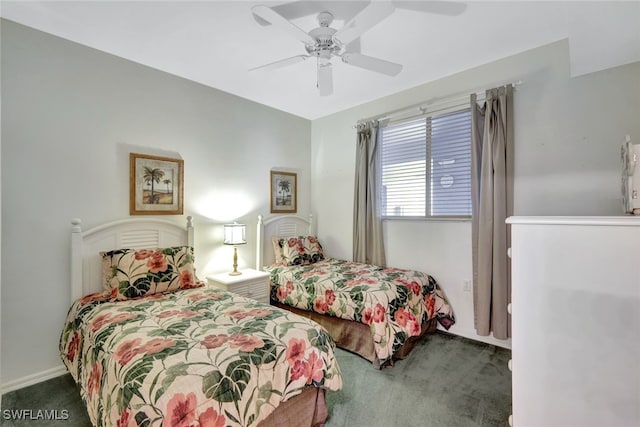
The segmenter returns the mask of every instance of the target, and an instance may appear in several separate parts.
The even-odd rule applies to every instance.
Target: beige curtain
[[[506,218],[513,214],[513,86],[508,86],[487,90],[484,104],[479,107],[475,94],[471,95],[472,123],[472,236],[474,307],[474,322],[478,335],[486,336],[492,333],[495,338],[506,339],[511,336],[511,324],[507,306],[511,299],[511,280],[510,263],[506,252],[510,245],[510,231],[505,222]]]
[[[377,122],[359,125],[357,136],[356,165],[355,178],[353,236],[353,261],[382,266],[386,266],[382,229],[382,223],[379,208],[379,202],[377,190],[377,182],[379,171],[378,159]]]

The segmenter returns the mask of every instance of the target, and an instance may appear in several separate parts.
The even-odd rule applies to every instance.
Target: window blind
[[[381,164],[380,191],[381,213],[386,217],[451,217],[471,215],[471,123],[470,108],[444,114],[419,117],[381,127],[380,139],[381,147],[380,160]]]

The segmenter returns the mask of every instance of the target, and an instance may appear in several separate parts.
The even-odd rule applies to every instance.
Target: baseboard
[[[1,385],[0,390],[0,394],[4,394],[19,389],[35,384],[66,374],[68,369],[63,365],[59,365],[59,366],[43,371],[10,381]]]
[[[511,339],[503,340],[498,339],[491,336],[479,336],[473,331],[464,330],[460,328],[455,328],[455,324],[451,329],[447,331],[440,325],[438,325],[438,329],[453,335],[459,336],[473,340],[505,348],[511,350]]]

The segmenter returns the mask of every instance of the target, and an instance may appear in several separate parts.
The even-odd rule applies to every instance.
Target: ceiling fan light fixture
[[[330,27],[334,19],[333,14],[327,11],[320,12],[317,17],[319,26],[306,33],[301,29],[293,24],[273,9],[262,5],[253,7],[252,12],[258,17],[288,33],[304,43],[307,54],[281,60],[251,69],[273,69],[303,61],[310,57],[317,57],[317,87],[321,96],[330,95],[333,91],[333,84],[331,59],[335,56],[340,57],[344,63],[390,76],[396,76],[402,69],[402,65],[357,53],[347,52],[346,46],[393,13],[395,7],[389,2],[379,2],[375,1],[370,3],[340,29]]]

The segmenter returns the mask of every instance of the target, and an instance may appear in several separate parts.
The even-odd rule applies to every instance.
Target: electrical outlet
[[[463,281],[463,290],[466,292],[471,292],[472,288],[471,284],[471,280],[467,280],[469,279]]]

